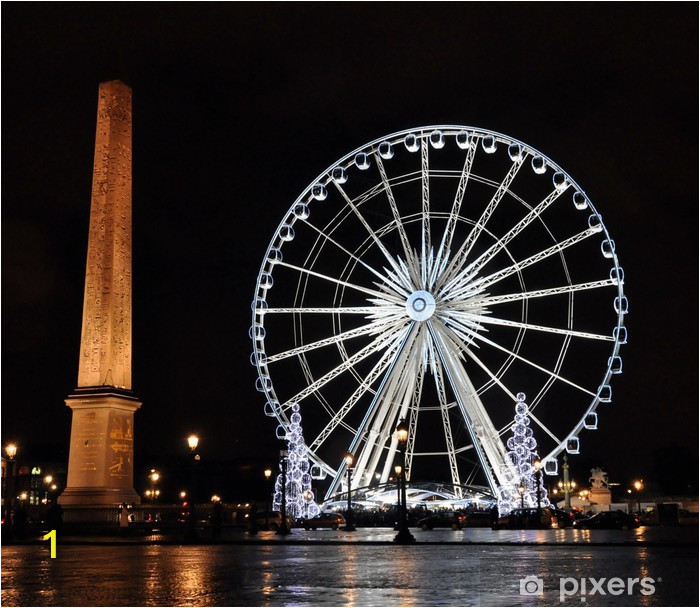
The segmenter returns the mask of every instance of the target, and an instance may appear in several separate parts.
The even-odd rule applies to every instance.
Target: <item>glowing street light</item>
[[[396,437],[401,456],[401,472],[399,478],[399,485],[401,489],[400,522],[399,527],[399,531],[394,541],[400,544],[407,544],[415,542],[415,538],[408,529],[407,516],[406,485],[406,450],[409,433],[409,429],[405,419],[401,418],[396,428]]]
[[[638,512],[641,512],[640,491],[644,488],[643,484],[643,480],[636,480],[633,484],[635,491],[637,500]]]
[[[160,493],[160,491],[157,491],[155,487],[156,482],[160,479],[160,475],[155,469],[151,469],[149,476],[151,482],[151,486],[150,491],[146,490],[146,496],[152,498],[154,501]]]
[[[16,444],[12,443],[9,443],[5,448],[6,453],[9,459],[12,460],[14,459],[17,453],[17,448]]]
[[[269,467],[264,470],[264,478],[265,476],[267,486],[266,491],[265,521],[265,529],[269,531],[269,521],[270,501],[271,491],[270,487],[273,470]]]
[[[518,486],[517,490],[521,497],[521,508],[524,509],[524,503],[525,487],[522,483]]]
[[[44,504],[48,504],[49,500],[49,488],[52,488],[53,477],[50,473],[44,477],[44,484],[47,486],[45,492],[44,501],[43,499]]]
[[[197,532],[196,526],[195,503],[197,495],[197,463],[200,459],[200,455],[196,451],[199,444],[199,438],[196,434],[192,434],[187,437],[187,444],[192,456],[191,467],[191,480],[189,508],[189,522],[188,529],[185,535],[185,542],[197,542],[199,539]]]
[[[347,532],[355,531],[356,529],[353,520],[353,515],[351,501],[351,495],[352,467],[355,459],[351,453],[347,453],[344,459],[347,471],[347,488],[348,492],[347,507],[347,514],[345,530]]]

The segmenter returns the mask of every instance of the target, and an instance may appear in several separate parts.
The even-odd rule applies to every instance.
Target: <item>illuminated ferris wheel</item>
[[[557,474],[557,457],[561,452],[578,453],[582,431],[598,428],[598,407],[612,400],[611,376],[622,372],[620,348],[628,340],[624,320],[628,307],[614,241],[587,195],[565,171],[531,146],[489,130],[458,126],[430,126],[382,137],[344,156],[317,177],[286,211],[267,249],[257,280],[250,333],[255,348],[250,360],[258,369],[257,389],[265,396],[265,414],[278,419],[278,437],[286,438],[297,403],[302,411],[304,437],[315,478],[330,476],[327,499],[342,490],[346,452],[354,455],[353,489],[384,485],[392,472],[397,446],[394,430],[399,419],[406,419],[410,430],[406,456],[408,480],[449,480],[458,496],[465,485],[483,484],[493,492],[513,479],[506,441],[519,391],[528,393],[532,426],[547,474]]]

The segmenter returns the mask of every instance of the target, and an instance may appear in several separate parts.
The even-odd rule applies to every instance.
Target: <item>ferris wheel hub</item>
[[[435,311],[436,305],[434,297],[430,293],[420,290],[411,294],[406,303],[406,309],[409,316],[412,320],[419,321],[424,321],[429,319]]]

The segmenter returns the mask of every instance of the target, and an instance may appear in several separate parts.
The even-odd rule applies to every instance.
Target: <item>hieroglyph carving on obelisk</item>
[[[60,503],[69,506],[106,505],[137,502],[139,498],[133,489],[133,415],[141,404],[131,393],[132,278],[131,273],[132,233],[132,139],[131,88],[119,81],[100,83],[99,92],[92,192],[78,381],[77,390],[65,400],[73,413],[67,486],[59,499]]]
[[[132,169],[132,134],[131,89],[117,80],[100,85],[99,96],[87,262],[85,286],[78,387],[108,386],[131,390],[131,333],[132,281],[131,277],[132,227],[131,209]]]

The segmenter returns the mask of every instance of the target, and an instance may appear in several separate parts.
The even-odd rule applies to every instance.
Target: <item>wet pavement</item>
[[[418,544],[468,543],[477,544],[572,544],[637,545],[660,546],[684,544],[698,545],[698,527],[641,527],[633,530],[580,530],[571,528],[539,530],[492,530],[488,528],[466,528],[462,530],[438,529],[427,531],[410,528]],[[251,535],[242,528],[224,528],[219,539],[220,543],[251,544],[303,543],[314,544],[337,543],[393,543],[396,532],[389,528],[359,528],[356,532],[349,533],[342,531],[293,529],[289,536],[281,536],[267,530]],[[153,534],[144,534],[125,536],[88,536],[60,535],[58,541],[73,544],[105,543],[152,544],[180,544],[185,532],[171,531],[165,534],[155,530]],[[211,542],[211,531],[205,528],[199,532],[203,542]]]
[[[658,528],[629,531],[493,531],[489,529],[414,531],[419,542],[411,547],[385,544],[396,534],[388,529],[365,529],[354,533],[294,530],[293,543],[281,542],[273,533],[260,533],[251,545],[241,531],[227,533],[229,544],[209,545],[147,544],[130,539],[118,547],[106,544],[106,538],[80,539],[82,546],[58,544],[57,559],[50,559],[47,545],[18,545],[2,547],[2,603],[6,606],[112,606],[143,605],[252,606],[538,606],[548,605],[635,606],[698,606],[698,565],[697,528]],[[521,580],[531,575],[542,578],[543,595],[521,595]],[[532,578],[523,590],[537,591],[537,583]],[[566,578],[563,589],[569,594],[560,596],[561,578]],[[585,590],[579,581],[586,577]]]

